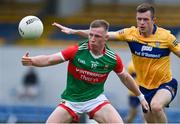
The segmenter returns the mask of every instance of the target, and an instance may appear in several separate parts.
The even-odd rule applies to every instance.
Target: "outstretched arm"
[[[61,24],[54,22],[52,25],[58,28],[63,32],[67,34],[74,34],[79,35],[83,37],[86,37],[87,39],[89,32],[89,30],[78,30],[66,27],[61,25]]]
[[[135,81],[129,73],[126,73],[128,72],[124,70],[122,73],[118,74],[117,74],[120,79],[126,87],[134,93],[139,99],[142,105],[145,110],[149,110],[149,106],[147,102],[144,97],[144,96],[139,89],[138,86]]]
[[[108,32],[108,40],[118,40],[116,34],[118,31],[113,31],[115,32]]]
[[[56,22],[55,21],[52,25],[58,28],[63,32],[67,34],[73,34],[88,38],[89,30],[79,30],[66,27]],[[116,36],[116,33],[119,31],[115,32],[108,32],[108,39],[111,40],[118,40]]]
[[[53,54],[49,55],[42,55],[31,57],[30,57],[28,52],[22,57],[21,61],[24,66],[30,66],[43,67],[57,64],[63,62],[64,60],[60,52],[58,53]]]

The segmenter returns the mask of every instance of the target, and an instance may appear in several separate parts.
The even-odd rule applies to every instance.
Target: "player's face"
[[[136,17],[137,22],[137,26],[139,29],[140,33],[142,33],[144,35],[150,35],[151,34],[153,30],[154,20],[151,15],[151,12],[149,11],[145,11],[147,12],[141,13],[137,12]]]
[[[90,28],[89,37],[90,48],[93,50],[97,51],[101,51],[104,47],[105,43],[107,39],[107,33],[103,27],[100,27],[96,28]]]

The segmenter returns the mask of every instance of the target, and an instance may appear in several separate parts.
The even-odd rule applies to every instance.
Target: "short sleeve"
[[[121,41],[127,41],[128,42],[132,40],[132,36],[131,38],[132,34],[133,34],[137,32],[137,28],[134,26],[129,27],[131,28],[125,28],[120,30],[116,32],[116,38]]]
[[[117,62],[116,66],[114,70],[115,72],[120,74],[121,73],[123,72],[123,68],[124,68],[121,58],[116,54],[116,58]]]
[[[125,32],[124,34],[125,29],[122,29],[116,32],[115,33],[117,39],[121,41],[124,41],[125,40],[124,36],[125,38]]]
[[[72,60],[74,57],[78,49],[78,45],[76,43],[76,45],[69,47],[61,51],[62,55],[66,61],[68,60]]]

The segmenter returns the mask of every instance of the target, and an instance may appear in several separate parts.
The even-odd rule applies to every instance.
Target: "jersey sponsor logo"
[[[150,46],[142,46],[141,51],[152,51],[154,49]]]
[[[99,83],[103,82],[102,83],[106,80],[109,73],[100,73],[94,72],[80,68],[75,66],[71,63],[69,66],[68,71],[70,73],[74,76],[73,77],[79,80],[86,81],[88,83]]]
[[[84,74],[85,75],[95,77],[102,77],[106,76],[106,74],[102,74],[93,72],[79,68],[76,67],[75,71],[80,74]]]
[[[145,52],[139,52],[135,51],[135,54],[139,56],[151,58],[160,58],[162,56],[159,54],[153,54]]]
[[[79,58],[78,57],[78,62],[82,64],[86,64],[85,60],[83,60]]]
[[[138,56],[140,56],[150,58],[155,58],[153,59],[164,57],[169,55],[170,54],[170,50],[167,48],[159,48],[145,45],[141,43],[139,43],[135,41],[134,42],[132,41],[133,42],[128,42],[129,45],[132,53]]]

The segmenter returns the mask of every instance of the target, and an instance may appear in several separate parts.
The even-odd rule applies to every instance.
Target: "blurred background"
[[[67,63],[50,67],[42,68],[33,68],[23,67],[21,64],[21,57],[29,50],[30,55],[49,54],[57,52],[66,47],[84,39],[81,37],[73,35],[67,35],[62,33],[56,28],[52,26],[52,22],[57,22],[66,26],[77,29],[87,29],[91,21],[95,19],[104,19],[110,22],[111,27],[110,28],[111,31],[134,25],[136,25],[135,15],[136,6],[143,2],[151,2],[156,8],[157,25],[168,29],[180,40],[180,0],[98,0],[0,0],[0,122],[4,123],[29,122],[44,122],[52,111],[58,104],[60,100],[60,95],[64,90],[66,82]],[[128,112],[128,91],[120,82],[115,74],[111,73],[106,83],[105,93],[124,119]],[[18,25],[20,20],[26,15],[34,15],[40,18],[44,25],[44,31],[42,37],[36,40],[25,40],[21,38],[18,32]],[[178,92],[176,97],[167,111],[168,118],[171,123],[180,122],[180,93]],[[111,41],[107,43],[122,57],[125,67],[130,60],[131,56],[126,43]],[[173,75],[180,82],[179,59],[175,56],[171,55],[171,64]],[[140,112],[134,121],[134,122],[138,123],[143,121]]]

